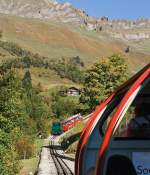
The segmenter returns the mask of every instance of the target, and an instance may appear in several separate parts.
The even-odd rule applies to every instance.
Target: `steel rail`
[[[61,155],[59,155],[54,147],[54,143],[51,139],[50,144],[50,153],[54,162],[57,172],[58,175],[74,175],[74,174],[65,162],[61,157]]]

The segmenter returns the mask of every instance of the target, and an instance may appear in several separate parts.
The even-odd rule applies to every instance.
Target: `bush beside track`
[[[62,135],[64,136],[60,137],[59,142],[62,146],[63,149],[68,153],[75,153],[75,152],[79,138],[82,131],[85,125],[85,124],[86,123],[82,122],[78,124],[73,128],[64,134]]]

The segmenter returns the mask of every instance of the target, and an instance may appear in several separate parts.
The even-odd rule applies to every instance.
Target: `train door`
[[[95,125],[98,121],[101,116],[105,110],[106,109],[106,105],[111,101],[114,95],[113,93],[113,95],[109,97],[106,101],[101,104],[92,115],[92,116],[88,121],[81,135],[77,149],[75,163],[75,174],[78,175],[82,174],[83,173],[82,169],[83,171],[83,155],[85,150],[86,144],[90,134],[91,134],[92,130],[90,129],[92,129],[92,125]]]
[[[96,171],[96,175],[135,175],[133,174],[142,175],[150,175],[150,75],[150,68],[148,68],[135,82],[126,94],[119,105],[112,118],[107,129],[103,131],[105,135],[100,148],[97,162]],[[104,123],[107,123],[107,119]]]
[[[98,155],[98,151],[103,139],[104,134],[102,129],[103,129],[105,130],[105,129],[109,122],[111,118],[113,113],[118,105],[122,98],[124,93],[122,94],[121,94],[112,99],[105,107],[102,115],[101,118],[96,118],[98,119],[94,122],[92,127],[87,141],[86,144],[84,152],[82,155],[82,173],[80,174],[85,175],[90,174],[89,172],[93,171],[95,168],[96,163]],[[102,127],[102,125],[106,118],[108,119],[105,126],[104,124],[103,127],[103,128]]]
[[[127,90],[130,87],[126,86],[126,88],[124,88],[114,93],[104,102],[98,107],[94,113],[92,118],[89,121],[87,125],[88,125],[85,129],[81,138],[79,142],[81,142],[77,150],[76,157],[79,159],[76,159],[75,168],[76,171],[77,169],[77,167],[79,171],[77,171],[76,172],[76,174],[85,175],[89,174],[89,173],[95,166],[97,158],[99,147],[101,143],[103,138],[103,133],[101,129],[100,131],[101,126],[108,116],[110,116],[111,119],[112,114],[124,95]]]
[[[111,119],[112,114],[124,95],[130,86],[130,84],[128,85],[127,83],[124,88],[120,88],[119,90],[114,93],[100,105],[92,115],[92,116],[88,122],[82,133],[81,138],[80,138],[77,150],[75,164],[75,174],[78,175],[85,175],[89,174],[89,173],[95,166],[97,158],[99,147],[102,141],[103,137],[103,135],[102,130],[99,129],[108,116],[110,116]]]

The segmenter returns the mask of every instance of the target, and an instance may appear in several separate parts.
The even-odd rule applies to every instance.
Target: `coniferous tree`
[[[22,83],[23,88],[25,89],[28,96],[31,97],[32,93],[32,81],[30,71],[29,70],[27,71],[26,72],[23,78]]]

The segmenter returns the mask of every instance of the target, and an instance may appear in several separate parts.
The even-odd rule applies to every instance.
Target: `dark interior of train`
[[[115,134],[115,138],[118,139],[124,138],[125,139],[149,139],[150,137],[150,78],[148,78],[141,87],[141,88],[134,100],[128,109],[116,132]]]

